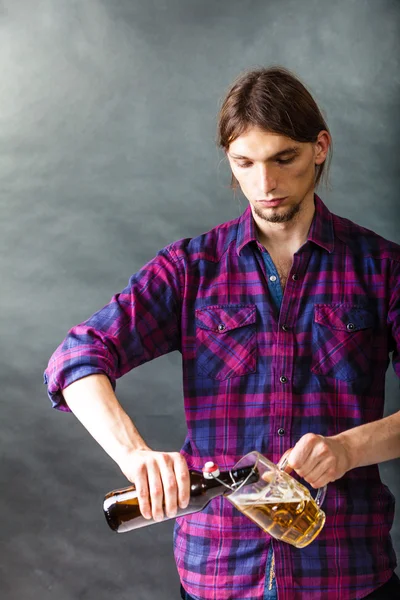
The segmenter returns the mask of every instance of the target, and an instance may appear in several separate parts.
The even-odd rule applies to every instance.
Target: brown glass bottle
[[[188,506],[184,509],[178,508],[177,513],[174,518],[202,510],[213,498],[230,492],[229,486],[234,482],[236,488],[241,482],[252,483],[258,480],[258,474],[252,465],[238,470],[222,472],[218,475],[218,480],[205,478],[201,472],[190,470],[190,498]],[[125,532],[156,523],[153,519],[145,519],[140,512],[135,485],[112,491],[105,495],[103,506],[105,517],[110,528],[119,533]],[[164,516],[163,522],[171,517]]]

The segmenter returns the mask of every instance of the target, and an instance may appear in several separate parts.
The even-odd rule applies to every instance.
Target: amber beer
[[[311,497],[310,499],[298,500],[291,502],[259,502],[255,501],[250,504],[242,503],[237,508],[265,531],[275,538],[293,545],[299,548],[305,547],[315,539],[325,523],[325,515]]]
[[[277,465],[256,451],[252,451],[240,459],[233,468],[240,469],[251,463],[259,473],[259,480],[253,483],[245,483],[231,494],[227,495],[227,499],[240,511],[273,537],[299,548],[303,548],[312,542],[317,536],[325,524],[325,513],[320,509],[326,494],[326,486],[319,488],[314,500],[307,488],[285,472],[289,450],[285,453]]]

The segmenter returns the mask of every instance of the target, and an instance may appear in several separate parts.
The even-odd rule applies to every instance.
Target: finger
[[[309,456],[307,460],[302,464],[300,468],[295,471],[303,478],[307,480],[309,476],[313,473],[315,469],[323,460],[320,456],[319,457],[314,450]]]
[[[186,508],[189,502],[190,496],[190,481],[189,470],[185,458],[181,454],[177,453],[173,455],[174,461],[174,468],[178,489],[178,501],[181,508]]]
[[[332,465],[332,456],[323,438],[319,439],[318,438],[312,442],[311,451],[308,457],[297,471],[299,475],[308,481],[311,476],[314,479],[314,472],[318,464],[319,465],[326,470]]]
[[[176,516],[177,508],[177,500],[178,488],[172,460],[170,456],[165,456],[159,464],[164,496],[165,512],[167,516],[171,518]]]
[[[159,521],[164,518],[163,503],[164,497],[163,490],[163,486],[159,470],[158,464],[156,463],[149,467],[148,465],[148,477],[149,487],[151,506],[152,516],[155,521]]]
[[[139,508],[141,513],[146,519],[152,519],[151,505],[150,501],[148,481],[147,476],[147,470],[144,464],[137,472],[136,476],[134,477],[134,481],[135,487],[137,491],[137,496],[139,504]]]
[[[316,480],[311,484],[310,482],[310,484],[314,489],[318,489],[327,485],[327,484],[332,480],[327,477],[326,473]]]
[[[267,483],[272,483],[275,477],[275,472],[270,471],[266,471],[262,474],[261,479]]]
[[[314,488],[319,487],[316,485],[325,474],[327,469],[326,461],[320,461],[305,475],[301,476]]]
[[[305,467],[307,472],[310,471],[310,463],[308,462],[312,457],[313,450],[322,437],[311,433],[303,435],[293,448],[290,457],[290,465],[301,477]]]
[[[281,470],[283,465],[286,458],[288,458],[288,462],[283,470],[287,473],[291,473],[293,469],[289,463],[289,457],[293,449],[294,448],[289,448],[281,457],[277,465]]]

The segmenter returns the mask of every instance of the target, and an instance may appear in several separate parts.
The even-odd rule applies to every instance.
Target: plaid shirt
[[[188,433],[181,451],[191,469],[199,469],[210,459],[227,471],[244,454],[255,449],[275,462],[307,432],[330,436],[383,417],[385,381],[391,351],[394,371],[400,376],[400,246],[330,211],[315,194],[315,213],[306,241],[296,253],[282,298],[276,295],[276,270],[263,259],[266,249],[258,242],[250,205],[239,218],[222,224],[195,238],[177,241],[164,248],[129,280],[128,286],[85,322],[71,329],[51,358],[44,377],[54,407],[68,411],[60,390],[79,378],[95,373],[105,373],[115,388],[115,380],[142,363],[178,349],[182,353],[184,402]],[[222,497],[214,499],[203,511],[176,519],[174,534],[175,559],[182,583],[189,594],[200,600],[262,600],[267,583],[266,558],[272,542],[279,600],[345,600],[363,597],[388,580],[397,564],[390,535],[394,514],[394,497],[381,480],[377,464],[352,470],[328,486],[324,507],[327,522],[318,537],[303,550],[271,538]]]

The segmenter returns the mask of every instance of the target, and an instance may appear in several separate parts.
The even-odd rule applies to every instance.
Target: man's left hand
[[[288,464],[285,470],[287,472],[294,471],[314,488],[319,488],[342,477],[351,467],[351,460],[349,450],[343,442],[336,438],[332,437],[326,437],[311,433],[307,433],[297,442],[295,446],[284,453],[279,462],[279,465],[288,454]]]

